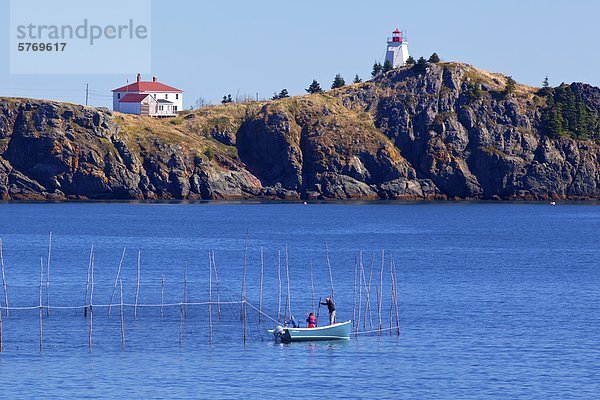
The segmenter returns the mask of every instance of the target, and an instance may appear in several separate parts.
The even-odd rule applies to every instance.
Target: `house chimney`
[[[157,82],[157,78],[155,75],[152,79],[153,82]]]
[[[137,75],[137,82],[140,82],[141,80],[141,75],[139,72]]]

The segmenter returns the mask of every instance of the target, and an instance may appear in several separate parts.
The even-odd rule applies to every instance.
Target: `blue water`
[[[40,256],[46,262],[49,231],[53,232],[48,300],[51,307],[83,305],[91,244],[95,250],[94,280],[93,349],[89,350],[89,322],[80,309],[53,309],[43,320],[43,352],[39,352],[39,309],[13,310],[3,322],[3,351],[0,355],[0,396],[10,398],[185,398],[258,398],[290,395],[343,398],[596,398],[600,393],[600,206],[589,204],[412,203],[338,204],[137,204],[66,203],[60,204],[0,204],[0,237],[3,242],[10,307],[38,306]],[[183,275],[187,264],[187,302],[205,302],[208,298],[208,251],[214,250],[219,273],[221,301],[238,301],[246,245],[248,300],[258,306],[261,245],[264,253],[264,312],[270,317],[278,318],[278,250],[285,271],[285,249],[288,245],[292,312],[301,320],[312,306],[308,264],[312,260],[316,297],[330,294],[324,243],[328,244],[339,320],[354,316],[354,264],[360,251],[368,274],[372,258],[376,277],[381,264],[381,250],[385,251],[382,325],[389,329],[389,256],[393,257],[397,269],[400,336],[388,332],[353,336],[350,342],[275,344],[264,331],[275,324],[249,309],[245,345],[239,304],[222,305],[220,321],[213,308],[213,340],[210,344],[207,305],[189,306],[181,319],[179,306],[160,308],[138,307],[136,320],[131,306],[124,307],[125,348],[122,352],[119,307],[113,308],[110,319],[102,305],[110,302],[116,270],[123,247],[127,247],[122,272],[124,303],[135,302],[137,251],[141,252],[140,304],[156,304],[161,302],[161,274],[165,274],[165,303],[183,302]],[[362,314],[359,331],[370,330],[370,317],[365,328]],[[327,313],[321,307],[320,318],[324,322]],[[374,309],[374,327],[379,317]]]

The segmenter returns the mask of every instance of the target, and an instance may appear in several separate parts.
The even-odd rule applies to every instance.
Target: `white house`
[[[155,116],[160,117],[176,116],[178,112],[183,110],[183,91],[158,82],[156,77],[153,77],[152,81],[142,81],[138,72],[136,82],[113,90],[113,110],[119,112],[131,114]]]
[[[406,62],[409,57],[408,47],[408,43],[405,31],[401,33],[401,31],[397,29],[392,32],[392,37],[388,37],[387,44],[387,48],[385,60],[390,62],[393,68],[397,68],[403,66]]]

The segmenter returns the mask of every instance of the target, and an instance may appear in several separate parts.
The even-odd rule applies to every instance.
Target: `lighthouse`
[[[408,42],[406,36],[406,32],[395,29],[392,33],[392,37],[388,37],[387,44],[387,48],[385,60],[390,62],[393,68],[397,68],[403,66],[406,62],[409,57],[408,46]]]

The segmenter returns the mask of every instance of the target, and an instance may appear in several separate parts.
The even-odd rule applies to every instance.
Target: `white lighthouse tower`
[[[397,29],[392,32],[392,37],[388,37],[387,44],[387,50],[385,60],[390,62],[393,68],[397,68],[403,66],[406,62],[409,57],[408,44],[405,31],[401,32],[401,31]]]

